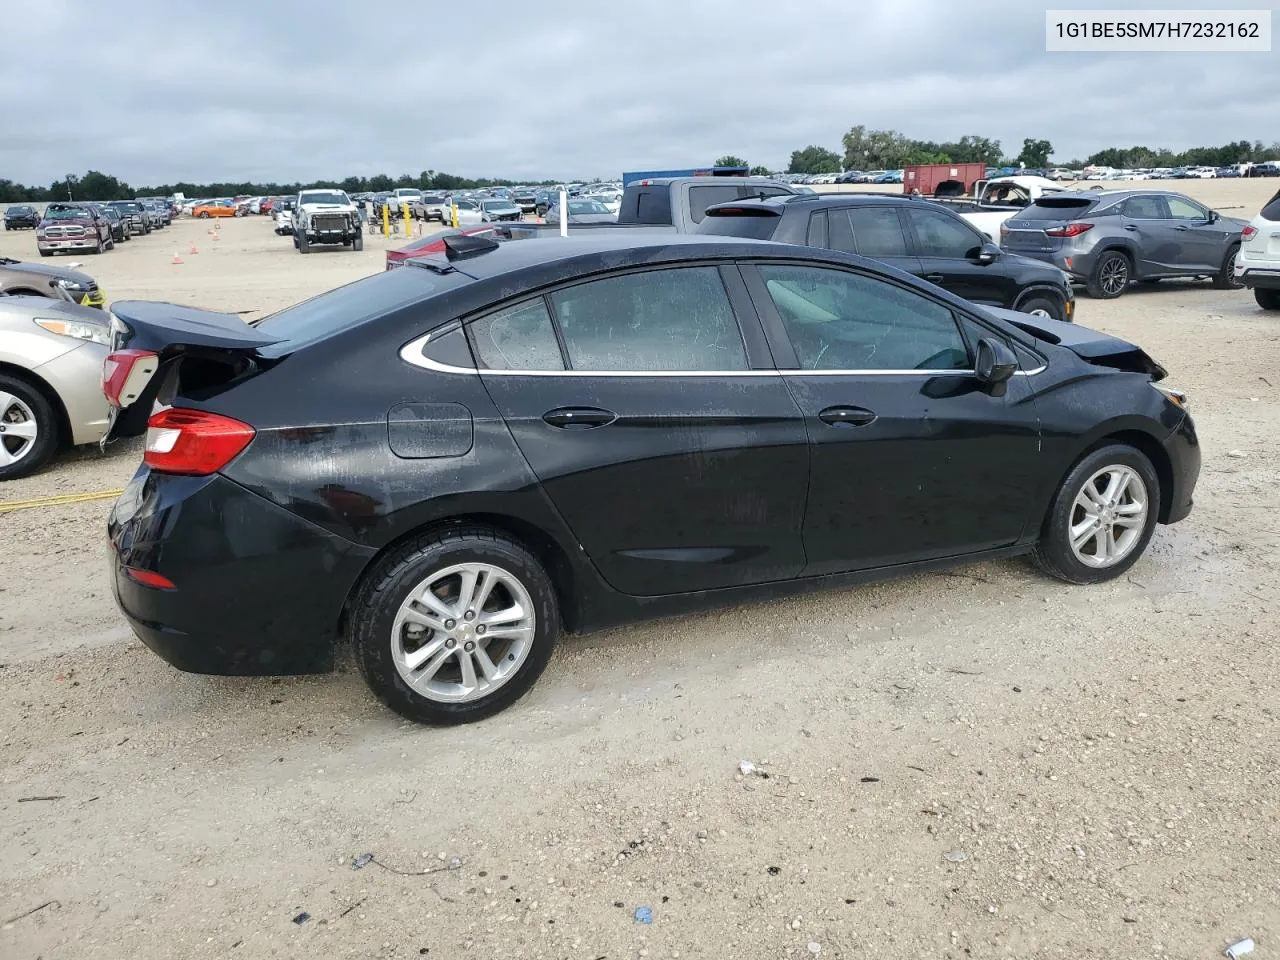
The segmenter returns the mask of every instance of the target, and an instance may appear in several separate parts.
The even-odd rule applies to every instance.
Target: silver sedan
[[[101,388],[101,373],[110,342],[110,315],[104,311],[42,297],[0,297],[0,482],[32,473],[65,447],[97,442],[107,429],[108,407]]]

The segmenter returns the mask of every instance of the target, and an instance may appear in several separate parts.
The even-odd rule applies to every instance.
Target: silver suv
[[[1170,277],[1210,278],[1217,289],[1239,288],[1234,268],[1245,221],[1226,217],[1179,193],[1149,190],[1109,190],[1054,193],[1040,198],[1000,226],[1002,249],[1055,264],[1086,287],[1091,298],[1109,299],[1122,296],[1131,281],[1151,282]]]

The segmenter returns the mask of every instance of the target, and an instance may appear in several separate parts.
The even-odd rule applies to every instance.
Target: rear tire
[[[1149,459],[1139,450],[1117,442],[1094,451],[1080,460],[1065,477],[1051,504],[1040,539],[1032,553],[1032,561],[1046,574],[1072,584],[1102,583],[1124,573],[1143,555],[1153,533],[1160,504],[1159,480]],[[1115,499],[1106,496],[1112,477],[1129,478]],[[1108,559],[1113,546],[1117,549],[1114,559]],[[1072,530],[1077,536],[1073,546]]]
[[[58,417],[52,405],[40,391],[27,381],[10,375],[0,374],[0,426],[6,431],[0,434],[0,443],[6,451],[5,461],[17,454],[18,459],[0,467],[0,481],[15,479],[32,473],[49,461],[58,449]],[[29,424],[34,424],[35,437],[26,437],[25,433],[30,430]],[[15,428],[23,428],[25,436],[18,436]]]
[[[1032,296],[1017,307],[1018,311],[1026,314],[1044,316],[1054,320],[1061,321],[1066,320],[1063,304],[1056,299],[1046,296]]]
[[[1255,299],[1259,306],[1266,310],[1280,310],[1280,290],[1272,289],[1255,288],[1254,293]]]
[[[561,627],[553,585],[541,565],[524,547],[485,527],[463,527],[426,534],[408,543],[378,562],[357,591],[350,609],[351,636],[357,663],[371,690],[384,704],[411,721],[436,725],[454,725],[483,719],[507,708],[531,688],[546,667]],[[474,610],[476,617],[445,619],[419,602],[405,620],[411,597],[424,597],[428,588],[435,594],[431,607],[447,612],[455,610],[465,587],[464,570],[482,570],[473,586],[481,590],[486,577],[494,580],[486,602]],[[490,627],[493,636],[480,639],[482,621],[501,610],[523,610],[523,617],[496,618]],[[434,646],[432,657],[419,665],[412,658]],[[496,636],[504,623],[510,625],[502,637]],[[437,672],[426,674],[434,663]]]
[[[1111,250],[1103,253],[1099,258],[1086,284],[1086,288],[1090,296],[1095,299],[1116,299],[1124,293],[1132,276],[1132,266],[1127,256],[1119,251]]]

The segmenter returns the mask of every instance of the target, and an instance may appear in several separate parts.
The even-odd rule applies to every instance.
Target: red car
[[[512,230],[508,227],[487,224],[460,229],[451,228],[426,236],[398,249],[386,251],[386,271],[401,266],[406,260],[418,257],[443,254],[445,250],[443,241],[445,237],[459,235],[478,235],[491,237],[497,240],[516,239],[521,237],[512,235]]]

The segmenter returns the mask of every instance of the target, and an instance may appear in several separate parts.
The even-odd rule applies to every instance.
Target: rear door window
[[[1161,197],[1150,195],[1132,197],[1126,200],[1123,208],[1124,216],[1130,219],[1147,220],[1165,219],[1169,216]]]
[[[563,359],[546,303],[541,297],[535,300],[498,311],[472,322],[469,327],[475,353],[484,368],[492,370],[535,370],[552,371],[564,369]]]
[[[890,207],[869,207],[850,208],[847,212],[852,230],[855,252],[870,257],[908,257],[908,245],[897,209]]]
[[[806,237],[806,244],[810,246],[824,248],[828,247],[828,213],[824,210],[811,214]]]
[[[556,291],[549,295],[573,371],[732,371],[749,369],[746,352],[738,324],[717,267],[707,266],[648,271],[598,279]]]

